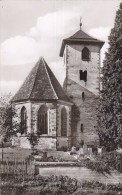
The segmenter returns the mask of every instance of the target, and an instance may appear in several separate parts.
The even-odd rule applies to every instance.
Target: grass
[[[113,184],[106,187],[105,184],[101,184],[98,182],[94,182],[90,181],[90,182],[86,181],[79,186],[76,179],[75,179],[73,184],[73,179],[70,178],[66,176],[52,177],[45,177],[37,176],[33,178],[31,174],[30,179],[28,175],[27,178],[24,178],[24,182],[24,186],[19,186],[21,187],[17,189],[13,188],[14,192],[13,192],[9,195],[29,195],[33,194],[42,195],[42,194],[49,195],[70,195],[68,194],[77,195],[118,195],[118,191],[120,195],[122,195],[122,188],[120,185],[120,189]],[[4,155],[4,160],[8,160],[7,159],[11,160],[15,159],[19,161],[25,160],[31,153],[33,151],[29,149],[13,148],[5,148],[3,149]],[[47,154],[48,157],[52,155],[53,159],[57,159],[63,161],[76,161],[76,159],[67,152],[59,151],[48,151]],[[12,184],[12,180],[8,179],[8,184],[9,182],[8,190],[6,187],[2,187],[2,195],[8,195],[9,189],[11,184]],[[21,179],[19,175],[19,182],[17,179],[17,175],[15,180],[22,184],[23,180],[23,175]],[[0,159],[1,157],[1,149],[0,147]],[[20,193],[18,193],[18,190],[20,190]],[[13,180],[14,183],[16,181],[14,180]],[[91,166],[91,164],[88,165]],[[62,177],[63,179],[60,178]]]
[[[9,159],[10,161],[14,159],[19,160],[17,161],[25,160],[25,158],[27,158],[30,154],[31,156],[32,151],[31,149],[17,148],[3,148],[3,156],[4,160],[8,160]],[[71,161],[75,162],[77,161],[74,157],[69,154],[69,152],[57,151],[47,151],[47,157],[50,157],[50,162],[52,158],[53,161],[58,161],[63,162],[63,161],[67,162],[70,161],[71,163]],[[2,157],[2,150],[0,147],[0,160]],[[43,154],[42,153],[40,149],[39,153],[40,153],[39,155]]]
[[[8,158],[11,162],[14,158],[15,159],[19,161],[25,160],[25,158],[29,156],[31,154],[32,150],[28,149],[14,148],[3,148],[3,158],[4,160],[8,160]],[[0,159],[2,159],[2,150],[0,147]]]

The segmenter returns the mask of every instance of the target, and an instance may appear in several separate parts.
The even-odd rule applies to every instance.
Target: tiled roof
[[[69,39],[85,39],[96,40],[98,40],[94,38],[84,32],[85,31],[80,30],[75,33],[75,34],[68,38]]]
[[[43,58],[42,59],[41,57],[25,80],[23,84],[19,90],[15,95],[12,100],[12,102],[15,102],[27,100],[33,100],[37,101],[46,100],[60,100],[69,102],[70,101],[66,94],[64,92],[61,86],[51,70],[46,63]]]
[[[82,43],[87,43],[99,45],[101,47],[103,46],[104,42],[95,38],[92,37],[84,32],[85,31],[80,30],[78,31],[73,35],[68,38],[64,39],[62,42],[62,44],[60,52],[60,56],[62,57],[64,52],[65,46],[67,44]]]

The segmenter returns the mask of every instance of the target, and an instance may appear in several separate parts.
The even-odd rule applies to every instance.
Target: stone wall
[[[43,176],[47,176],[48,177],[52,175],[61,176],[59,175],[67,176],[71,178],[75,178],[79,180],[81,182],[85,181],[83,180],[90,181],[98,181],[105,184],[117,184],[122,183],[122,174],[119,174],[113,171],[111,174],[105,174],[105,175],[101,173],[97,173],[97,172],[91,170],[84,167],[68,166],[57,166],[56,168],[55,164],[53,167],[53,163],[51,163],[52,165],[51,167],[47,166],[44,167],[38,166],[38,171],[39,175]]]
[[[51,109],[56,109],[56,103],[52,103],[38,102],[32,102],[32,106],[31,115],[32,117],[31,122],[31,126],[32,132],[33,132],[37,133],[38,123],[38,112],[40,107],[45,104],[49,111]],[[56,132],[56,127],[54,127],[55,129]],[[49,128],[49,123],[48,126]],[[49,135],[49,132],[48,133]]]
[[[26,136],[20,136],[20,147],[22,148],[31,149],[31,145],[29,140],[28,140]]]
[[[58,104],[57,107],[57,149],[70,148],[71,148],[71,105],[62,104]],[[64,106],[65,107],[67,112],[67,136],[65,137],[61,136],[61,110]]]
[[[36,148],[41,150],[46,149],[51,150],[49,149],[53,150],[56,150],[56,137],[52,137],[46,136],[48,137],[44,136],[41,136],[39,139],[38,145],[34,148]]]
[[[99,83],[100,65],[100,50],[99,46],[84,45],[75,45],[71,44],[73,45],[67,45],[65,49],[66,61],[66,66],[67,68],[66,73],[66,77],[67,83],[69,79],[71,79],[80,85],[97,95],[99,94]],[[90,50],[91,54],[91,60],[89,61],[82,61],[81,57],[81,53],[82,49],[86,46]],[[80,80],[80,78],[79,71],[82,70],[84,71],[87,70],[87,82],[85,83],[84,81]]]
[[[13,107],[15,108],[17,115],[17,117],[14,117],[13,120],[17,121],[19,124],[21,121],[21,111],[22,107],[25,107],[27,112],[27,132],[30,133],[31,131],[31,102],[27,101],[25,102],[23,102],[13,103]]]
[[[20,124],[21,110],[24,105],[27,111],[27,133],[31,133],[32,132],[37,133],[38,123],[38,112],[41,106],[45,104],[48,109],[48,134],[46,135],[41,135],[39,139],[39,142],[37,148],[44,149],[56,149],[56,147],[61,148],[64,143],[64,147],[68,147],[70,145],[71,147],[71,141],[65,141],[70,139],[67,138],[71,136],[71,105],[70,105],[65,102],[58,102],[60,103],[54,102],[34,102],[30,101],[32,102],[19,102],[14,104],[13,106],[15,106],[18,116],[18,118],[14,118],[13,120],[18,120],[18,124],[19,122]],[[67,112],[67,137],[61,137],[61,110],[64,106],[65,107]],[[23,134],[22,137],[20,135],[20,147],[26,148],[30,148],[30,142],[29,144],[25,134]],[[57,140],[58,138],[58,142]]]
[[[72,108],[72,139],[73,145],[77,146],[81,146],[83,140],[86,144],[90,145],[94,142],[98,142],[98,137],[96,133],[96,124],[97,126],[96,115],[97,97],[97,96],[90,92],[86,89],[71,80],[68,81],[71,83],[71,87],[67,88],[68,90],[69,95],[70,95],[73,102],[75,103],[73,107]],[[84,92],[84,99],[82,99],[82,92]],[[81,124],[83,125],[81,130]]]
[[[66,78],[63,86],[65,91],[70,98],[74,105],[72,109],[72,121],[71,119],[72,127],[72,144],[76,146],[80,146],[84,143],[83,142],[89,145],[91,145],[95,142],[99,143],[98,137],[96,133],[96,115],[97,97],[99,93],[100,81],[99,83],[100,65],[100,50],[99,46],[91,45],[82,45],[78,44],[72,45],[66,45],[65,50],[65,55],[66,61],[65,59],[66,71]],[[90,61],[82,61],[81,57],[81,53],[82,49],[86,46],[89,49],[91,53],[91,57]],[[80,70],[84,71],[87,70],[87,79],[86,83],[82,80],[80,80]],[[83,95],[84,92],[84,97]]]

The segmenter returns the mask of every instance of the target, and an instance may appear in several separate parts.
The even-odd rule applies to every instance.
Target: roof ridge
[[[90,35],[82,30],[79,30],[71,36],[69,38],[76,38],[77,39],[77,37],[74,36],[81,34],[82,33],[82,36],[84,35],[86,35],[87,37],[83,37],[83,38],[88,39],[88,38],[91,38],[91,39],[96,39]],[[82,37],[81,37],[82,38]]]
[[[36,76],[35,76],[33,84],[30,95],[29,94],[29,98],[31,98],[31,96],[33,89],[34,88],[37,75],[38,72],[40,59],[39,59],[38,63],[37,61],[38,65],[36,72]]]
[[[30,75],[32,71],[35,67],[36,66],[34,66],[31,71],[26,77],[24,81],[21,85],[20,87],[12,98],[11,100],[12,102],[15,96],[16,98],[17,93],[18,94],[22,87],[25,82],[26,80],[27,82],[27,80]],[[29,99],[32,92],[33,86],[30,93],[31,94],[29,94],[27,99]],[[35,78],[34,81],[35,83]],[[37,69],[38,69],[38,68],[37,67]]]
[[[49,81],[53,90],[55,94],[57,99],[59,99],[57,94],[56,91],[55,91],[52,83],[48,72],[47,69],[46,64],[44,59],[42,57],[43,63],[44,61],[44,66],[48,77],[49,79]]]
[[[88,92],[89,92],[97,97],[97,95],[86,88],[81,85],[77,82],[73,80],[70,78],[70,80],[74,82],[80,86],[85,90]]]

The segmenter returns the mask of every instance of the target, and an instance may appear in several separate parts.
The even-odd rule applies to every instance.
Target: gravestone
[[[84,154],[87,155],[88,153],[88,149],[86,144],[84,144],[83,147]]]
[[[84,151],[83,148],[80,148],[79,151],[79,155],[82,156],[84,155]]]
[[[72,154],[76,154],[76,147],[72,146],[71,151]]]
[[[98,147],[97,151],[99,155],[102,155],[103,151],[103,148],[102,147]]]
[[[91,157],[93,153],[92,152],[92,148],[90,146],[88,149],[88,153]]]

